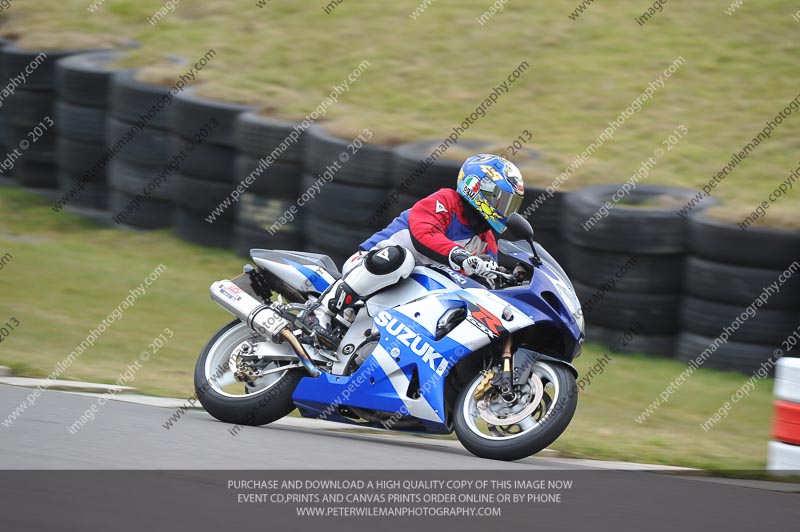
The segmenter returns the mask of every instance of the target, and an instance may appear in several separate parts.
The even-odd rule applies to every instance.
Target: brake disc
[[[513,425],[531,416],[539,406],[542,400],[544,393],[544,386],[540,378],[535,374],[531,374],[528,381],[532,391],[528,394],[531,398],[528,403],[518,412],[501,418],[495,411],[499,407],[508,407],[506,401],[501,398],[499,394],[491,394],[485,395],[477,403],[477,409],[481,418],[490,425],[497,425],[502,426]]]

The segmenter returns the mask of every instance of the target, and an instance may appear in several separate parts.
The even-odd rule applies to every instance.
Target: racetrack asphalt
[[[0,425],[0,469],[318,469],[396,469],[398,463],[412,464],[421,469],[585,469],[584,461],[532,457],[512,464],[474,457],[455,441],[411,436],[385,435],[380,431],[354,433],[336,424],[290,418],[262,427],[243,427],[233,436],[229,430],[233,426],[219,422],[204,412],[189,411],[169,429],[163,427],[175,410],[114,401],[98,406],[95,418],[72,434],[69,429],[97,401],[97,397],[45,390],[31,407],[26,410],[8,427]],[[28,397],[30,389],[0,385],[1,419]],[[314,430],[315,425],[325,426],[328,430]]]
[[[793,530],[800,518],[798,484],[693,477],[688,471],[618,471],[627,464],[539,456],[509,463],[475,458],[454,441],[336,430],[329,423],[289,418],[265,427],[246,427],[234,437],[226,425],[197,410],[188,412],[168,430],[163,426],[175,410],[111,400],[97,411],[96,418],[72,434],[68,429],[99,397],[47,390],[9,426],[0,425],[0,520],[8,530],[94,530],[112,523],[111,530],[173,530],[170,521],[180,522],[179,530],[229,530],[260,522],[270,524],[265,529],[306,530],[322,526],[327,530],[373,530],[380,522],[380,531],[407,530],[412,521],[414,530],[484,530],[500,523],[471,518],[392,520],[299,519],[288,505],[241,504],[226,485],[230,478],[276,478],[283,474],[306,478],[339,478],[356,475],[411,475],[417,478],[575,478],[576,487],[565,494],[565,502],[549,505],[517,505],[504,508],[503,525],[566,530],[684,530]],[[0,421],[25,399],[30,389],[0,384]]]

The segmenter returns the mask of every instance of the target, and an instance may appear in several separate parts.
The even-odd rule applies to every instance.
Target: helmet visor
[[[505,191],[492,182],[484,183],[483,191],[488,203],[492,206],[499,216],[505,219],[511,214],[518,211],[523,201],[523,196],[510,192]]]

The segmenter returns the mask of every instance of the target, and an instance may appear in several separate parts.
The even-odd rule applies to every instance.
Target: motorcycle
[[[558,438],[569,424],[577,407],[577,371],[571,361],[580,354],[585,329],[575,289],[561,267],[533,238],[533,230],[524,217],[514,213],[508,220],[508,230],[518,241],[499,240],[499,251],[509,269],[497,268],[494,289],[443,265],[418,265],[407,279],[366,299],[347,319],[339,316],[329,334],[308,327],[310,314],[325,289],[341,276],[329,257],[313,253],[251,249],[252,261],[236,279],[215,281],[210,287],[211,299],[236,317],[216,333],[201,352],[195,371],[195,387],[199,401],[212,416],[226,423],[257,426],[272,423],[296,409],[305,417],[385,429],[433,434],[449,434],[454,431],[464,447],[479,457],[502,460],[517,460],[539,452]]]

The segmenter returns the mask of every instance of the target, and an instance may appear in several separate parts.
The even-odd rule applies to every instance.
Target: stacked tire
[[[419,141],[400,145],[394,148],[394,161],[390,173],[390,190],[384,203],[376,208],[375,215],[384,215],[390,220],[412,206],[421,199],[442,188],[454,188],[463,160],[448,159],[443,157],[436,158],[432,163],[428,163],[442,143],[438,141]],[[481,141],[462,141],[457,145],[478,154],[489,144]]]
[[[534,238],[540,244],[558,261],[565,271],[570,272],[567,260],[565,242],[561,234],[561,218],[565,193],[556,191],[552,196],[543,188],[534,186],[525,186],[525,198],[519,211],[531,224],[534,229]]]
[[[12,151],[18,147],[20,156],[9,173],[25,186],[40,188],[58,188],[57,170],[55,164],[55,67],[57,60],[81,52],[77,51],[49,51],[45,52],[24,50],[12,44],[2,48],[2,70],[6,79],[25,73],[26,80],[3,105],[5,112],[7,150]]]
[[[304,166],[306,173],[303,178],[302,186],[303,194],[309,201],[305,202],[305,233],[309,251],[326,254],[340,267],[358,249],[359,245],[377,231],[385,227],[390,219],[387,212],[377,212],[376,208],[386,199],[391,182],[390,177],[394,159],[392,147],[364,143],[337,138],[318,126],[311,126],[306,135],[304,150]]]
[[[773,440],[768,445],[767,469],[774,473],[797,475],[800,470],[800,360],[795,357],[778,360],[775,373],[774,394],[775,398],[772,431]]]
[[[171,152],[181,155],[176,185],[175,206],[173,222],[176,234],[182,239],[196,244],[233,249],[236,206],[230,198],[239,182],[234,182],[236,150],[233,142],[237,116],[252,109],[246,106],[203,98],[191,90],[186,90],[175,97],[174,112],[171,117]]]
[[[56,159],[58,166],[58,181],[63,192],[74,191],[71,202],[81,206],[106,209],[108,200],[108,161],[110,157],[106,145],[106,123],[109,114],[112,78],[119,70],[108,66],[122,57],[122,52],[107,51],[75,55],[59,60],[56,67],[56,82],[57,100],[55,105],[56,143]]]
[[[4,107],[6,102],[2,102],[0,105],[0,155],[4,158],[9,151],[8,148],[9,144],[7,138]],[[2,57],[4,47],[10,44],[10,41],[0,38],[0,83],[4,88],[9,81],[8,76],[4,73],[3,65],[4,61]],[[3,166],[0,166],[0,176],[6,175],[7,173]]]
[[[691,255],[687,258],[684,273],[685,296],[681,306],[681,332],[677,346],[678,358],[688,361],[696,358],[710,348],[705,358],[704,367],[750,373],[768,360],[800,323],[800,261],[800,232],[757,227],[743,231],[734,225],[716,220],[701,212],[690,216],[688,238]],[[786,269],[793,265],[794,272]]]
[[[677,204],[688,200],[694,195],[694,191],[669,187],[641,185],[629,193],[626,205],[616,204],[603,216],[597,215],[621,187],[617,185],[598,185],[571,192],[565,196],[562,220],[562,234],[567,241],[566,254],[572,280],[583,306],[584,317],[589,326],[587,336],[589,340],[615,346],[621,352],[641,352],[672,357],[678,327],[682,282],[682,266],[687,247],[687,224],[685,219],[677,215],[674,208],[636,207],[658,203]],[[632,340],[630,329],[637,331]]]
[[[132,71],[123,71],[114,76],[111,89],[110,114],[107,124],[106,147],[114,154],[109,166],[110,197],[109,204],[112,220],[138,228],[153,229],[172,226],[173,207],[176,185],[174,170],[170,166],[173,156],[169,142],[169,131],[170,117],[173,111],[168,87],[146,83],[136,79],[136,73]],[[162,182],[155,186],[155,181],[160,174]]]
[[[303,158],[304,130],[296,123],[263,116],[252,111],[238,115],[234,130],[234,138],[237,149],[234,165],[234,177],[237,184],[244,182],[245,191],[238,202],[234,232],[234,249],[239,255],[247,257],[251,248],[302,250],[304,246],[303,219],[305,212],[297,208],[296,203],[301,194],[301,178],[303,170]]]

